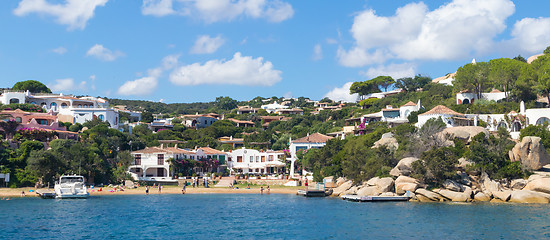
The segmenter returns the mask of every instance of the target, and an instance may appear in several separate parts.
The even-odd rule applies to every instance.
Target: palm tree
[[[6,141],[7,140],[13,138],[14,134],[16,133],[17,129],[20,124],[16,121],[12,119],[13,120],[3,121],[5,120],[0,120],[0,127],[4,132]]]

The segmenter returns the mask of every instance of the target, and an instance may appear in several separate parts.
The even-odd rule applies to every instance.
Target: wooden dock
[[[360,202],[366,202],[385,201],[408,201],[410,197],[404,196],[368,196],[348,195],[344,195],[340,197],[344,200]]]
[[[327,192],[326,194],[325,190],[298,190],[297,193],[297,195],[301,195],[307,197],[325,197],[327,196]]]
[[[41,198],[46,199],[52,199],[56,197],[56,196],[55,192],[49,191],[40,192],[36,191],[36,192]]]

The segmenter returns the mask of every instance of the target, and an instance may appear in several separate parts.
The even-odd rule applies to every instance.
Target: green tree
[[[34,80],[28,80],[26,81],[16,82],[12,88],[14,90],[19,90],[24,91],[28,90],[32,93],[51,93],[51,90],[45,85],[38,81]]]
[[[53,183],[57,176],[64,174],[65,166],[63,162],[50,151],[46,150],[40,150],[36,151],[32,151],[28,160],[28,167],[29,171],[38,177],[42,183]]]
[[[351,85],[350,90],[350,94],[354,94],[357,93],[361,97],[371,93],[374,93],[381,92],[377,83],[371,80],[366,80],[368,81],[359,82],[355,82]]]
[[[544,51],[543,53],[546,54],[550,54],[550,46],[548,46]]]
[[[392,77],[388,76],[379,76],[371,80],[372,81],[380,88],[380,87],[384,89],[384,92],[387,92],[388,87],[389,87],[395,83],[395,81]]]
[[[216,98],[215,103],[216,107],[223,110],[231,110],[237,108],[237,101],[227,96],[225,97],[221,96]]]
[[[481,93],[487,90],[493,84],[488,80],[489,72],[489,64],[486,62],[479,62],[477,63],[473,63],[467,64],[459,68],[455,77],[453,84],[456,92],[464,90],[468,90],[476,94],[478,99],[481,99]]]
[[[395,87],[400,88],[406,92],[414,92],[418,89],[423,88],[423,87],[431,82],[431,78],[424,76],[420,75],[416,75],[414,78],[410,77],[406,77],[398,79],[395,84]]]
[[[420,179],[429,184],[440,185],[444,180],[448,179],[452,179],[456,174],[455,165],[458,164],[458,157],[456,153],[452,147],[443,147],[441,148],[434,148],[428,151],[422,153],[420,160],[413,163],[413,177]]]
[[[5,139],[7,140],[13,138],[14,134],[17,132],[17,128],[18,128],[20,124],[14,120],[10,120],[6,121],[0,120],[0,129],[2,129],[5,135]]]
[[[153,122],[154,119],[152,113],[147,111],[146,112],[142,112],[141,121],[146,123],[150,123]]]
[[[520,61],[526,63],[527,61],[525,58],[520,55],[517,55],[519,56],[512,58],[515,60]]]
[[[536,74],[537,78],[536,84],[535,88],[539,90],[541,94],[547,98],[550,102],[550,54],[546,54],[544,55],[539,57],[534,61],[531,64]]]
[[[500,58],[489,61],[489,66],[490,70],[489,75],[489,81],[500,87],[504,90],[506,99],[508,102],[508,93],[515,87],[515,83],[518,79],[521,73],[522,65],[526,64],[519,61],[507,58]]]

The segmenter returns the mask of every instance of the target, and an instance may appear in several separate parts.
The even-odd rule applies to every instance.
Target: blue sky
[[[454,71],[474,58],[479,62],[501,57],[529,56],[540,53],[550,44],[550,2],[543,0],[519,1],[502,0],[413,1],[353,1],[211,0],[16,0],[3,2],[0,8],[0,70],[2,74],[1,87],[11,87],[15,82],[31,79],[39,80],[57,92],[80,95],[103,96],[114,98],[152,100],[170,103],[212,101],[218,96],[229,96],[240,101],[260,96],[308,97],[318,99],[328,96],[334,99],[350,100],[347,89],[352,81],[362,81],[381,75],[389,75],[396,78],[421,74],[435,78]]]

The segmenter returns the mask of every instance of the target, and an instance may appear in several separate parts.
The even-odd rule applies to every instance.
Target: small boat
[[[56,182],[54,189],[56,198],[87,198],[89,195],[85,182],[84,176],[74,175],[64,175],[60,177],[59,182]]]

